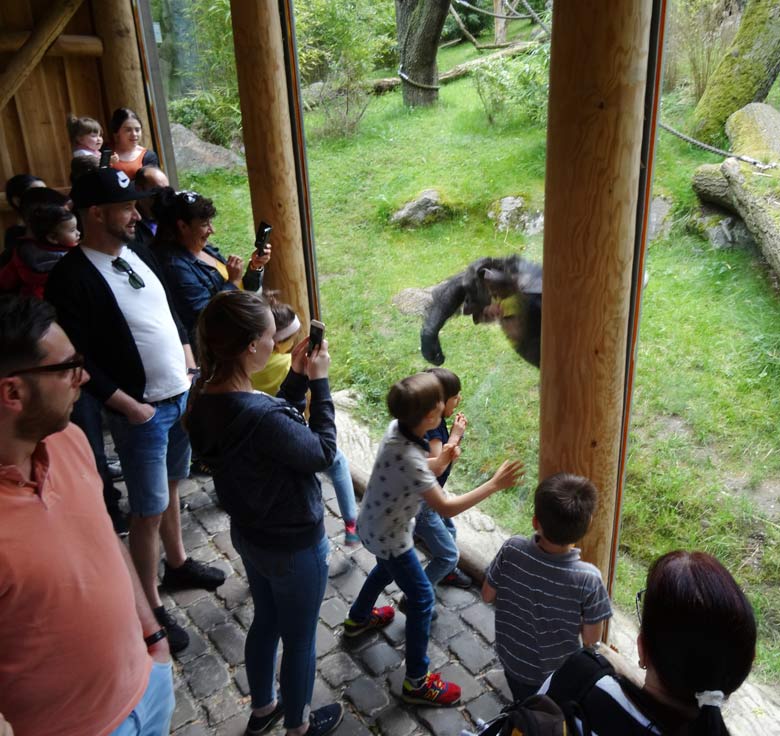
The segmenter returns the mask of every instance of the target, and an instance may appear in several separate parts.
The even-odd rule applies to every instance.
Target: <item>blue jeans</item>
[[[423,501],[416,518],[415,535],[422,539],[431,554],[431,560],[424,570],[432,586],[436,585],[455,568],[459,558],[459,551],[455,540],[456,536],[456,529],[451,519],[443,517],[431,508]]]
[[[175,705],[174,691],[172,673],[172,661],[167,663],[153,663],[148,685],[141,700],[125,720],[112,732],[111,736],[167,736],[170,731],[170,724]]]
[[[434,595],[432,587],[413,548],[398,556],[388,559],[376,558],[376,565],[369,574],[349,613],[350,619],[360,622],[368,619],[379,595],[388,584],[394,580],[406,596],[407,602],[406,625],[406,675],[412,679],[422,677],[428,672],[429,659],[427,653],[431,616],[434,606]]]
[[[103,432],[102,411],[102,405],[95,397],[83,389],[79,398],[75,404],[71,416],[71,420],[82,429],[86,436],[94,455],[98,472],[103,482],[104,490],[104,498],[108,506],[116,506],[116,501],[113,495],[112,480],[109,474],[105,452]]]
[[[109,424],[123,470],[131,513],[144,517],[160,515],[167,509],[169,497],[168,481],[182,480],[189,476],[190,452],[189,439],[180,422],[187,403],[186,391],[174,400],[154,403],[156,412],[145,424],[131,425],[125,416],[116,412],[109,412]]]
[[[335,458],[332,464],[325,472],[333,484],[340,512],[344,522],[355,522],[357,518],[357,507],[353,485],[347,459],[341,450],[337,450]]]
[[[260,708],[271,703],[275,698],[274,684],[278,643],[281,637],[283,645],[280,685],[285,714],[284,725],[288,730],[300,726],[307,720],[316,670],[315,639],[320,607],[328,578],[329,541],[325,536],[313,546],[297,551],[259,547],[247,539],[232,524],[231,539],[244,564],[254,604],[254,617],[246,638],[245,651],[246,667],[253,708]]]

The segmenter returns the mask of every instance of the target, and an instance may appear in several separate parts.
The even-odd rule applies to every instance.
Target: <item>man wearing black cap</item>
[[[190,447],[180,422],[190,384],[189,373],[195,366],[186,331],[180,325],[154,258],[146,247],[133,242],[136,224],[141,219],[134,202],[147,194],[137,191],[125,172],[103,167],[76,180],[71,195],[82,222],[82,243],[59,262],[49,277],[45,297],[57,308],[58,320],[79,352],[83,353],[91,380],[83,387],[107,407],[109,423],[124,472],[131,513],[129,548],[149,602],[168,634],[172,652],[187,647],[188,635],[162,606],[157,587],[160,536],[167,556],[163,585],[169,588],[202,587],[212,589],[224,582],[224,572],[187,558],[182,542],[177,483],[189,475]]]

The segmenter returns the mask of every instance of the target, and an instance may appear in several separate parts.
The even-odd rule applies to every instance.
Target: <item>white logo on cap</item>
[[[130,180],[127,174],[123,171],[119,171],[117,174],[117,182],[121,188],[126,188],[130,185]]]

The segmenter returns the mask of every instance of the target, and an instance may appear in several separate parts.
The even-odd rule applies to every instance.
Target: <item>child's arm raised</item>
[[[443,446],[439,440],[430,441],[431,453],[428,458],[428,468],[438,477],[446,470],[449,465],[457,460],[461,454],[461,450],[456,444],[448,443]],[[434,442],[438,445],[436,453],[434,455]]]
[[[467,426],[467,419],[463,413],[459,412],[455,417],[450,437],[450,441],[454,444],[458,444],[461,442]]]
[[[490,480],[478,487],[462,495],[450,497],[446,496],[438,484],[422,493],[423,498],[431,508],[445,518],[450,518],[470,508],[496,492],[516,485],[523,476],[523,464],[519,461],[507,461],[503,462]]]

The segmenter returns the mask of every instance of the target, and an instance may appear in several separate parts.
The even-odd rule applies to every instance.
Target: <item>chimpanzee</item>
[[[445,360],[439,339],[439,333],[445,322],[462,306],[464,315],[471,315],[474,323],[500,321],[502,328],[518,354],[532,365],[539,367],[540,358],[542,267],[515,255],[497,258],[485,257],[472,262],[464,271],[453,276],[435,288],[432,294],[432,301],[426,312],[421,333],[421,351],[426,360],[440,366]]]

